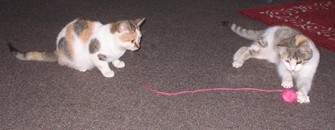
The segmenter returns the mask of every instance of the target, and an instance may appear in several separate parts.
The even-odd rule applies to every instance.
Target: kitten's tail
[[[244,28],[235,24],[235,23],[228,21],[221,21],[222,25],[227,27],[234,32],[240,36],[250,40],[258,40],[261,36],[263,32],[263,30],[255,30]]]
[[[20,60],[25,60],[30,61],[28,60],[39,61],[56,62],[58,60],[58,56],[56,52],[57,51],[51,52],[46,52],[36,51],[24,52],[19,50],[9,43],[7,44],[9,48],[9,49],[16,58]]]

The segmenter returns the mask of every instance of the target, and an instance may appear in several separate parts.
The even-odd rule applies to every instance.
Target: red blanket
[[[245,15],[254,19],[260,20],[267,24],[272,25],[284,25],[292,27],[299,30],[309,37],[314,41],[316,45],[335,51],[335,0],[303,0],[305,1],[290,3],[285,3],[277,5],[250,9],[240,11],[241,14]]]

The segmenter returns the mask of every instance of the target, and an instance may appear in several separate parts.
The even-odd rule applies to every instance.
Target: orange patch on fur
[[[74,27],[72,24],[70,25],[66,28],[66,32],[65,36],[68,42],[69,41],[73,41],[74,37],[73,39],[73,33],[74,29],[73,31]]]
[[[89,21],[87,21],[88,28],[85,30],[83,30],[80,36],[80,39],[82,39],[84,43],[88,43],[88,41],[91,36],[93,32],[93,28],[94,28],[93,22]]]
[[[43,57],[41,52],[32,52],[30,53],[31,59],[42,60],[43,60]]]
[[[69,51],[69,53],[72,57],[74,51],[73,47],[72,43],[73,45],[74,37],[74,27],[72,23],[71,25],[70,25],[66,28],[66,32],[65,37],[67,42],[67,46]]]
[[[131,41],[136,39],[136,32],[134,32],[130,34],[125,34],[120,36],[119,39],[124,42],[126,42]]]
[[[294,43],[298,46],[303,43],[307,41],[310,41],[308,40],[310,39],[305,36],[301,34],[300,35],[296,35],[295,39],[296,37],[295,41],[296,39],[296,43]]]

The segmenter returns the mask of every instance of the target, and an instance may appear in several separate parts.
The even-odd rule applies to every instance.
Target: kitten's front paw
[[[287,88],[292,88],[293,86],[293,81],[289,80],[285,81],[283,81],[281,85],[282,87]]]
[[[238,60],[234,60],[232,64],[232,66],[236,68],[240,68],[243,64],[243,61]]]
[[[79,68],[78,70],[81,72],[86,72],[88,70],[85,68]]]
[[[109,72],[104,72],[103,75],[108,78],[114,77],[114,75],[115,75],[113,71],[107,71]]]
[[[310,101],[309,96],[306,95],[301,92],[297,91],[299,92],[296,92],[297,96],[297,102],[302,103],[309,103]]]
[[[124,68],[125,67],[125,63],[122,61],[120,61],[118,60],[111,63],[117,68]]]

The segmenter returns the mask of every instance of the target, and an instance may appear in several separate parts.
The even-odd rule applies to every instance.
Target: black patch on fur
[[[25,56],[24,57],[27,55],[26,54],[26,53],[21,51],[14,47],[11,43],[7,43],[7,47],[8,46],[11,53],[15,56],[20,53]]]
[[[13,53],[22,52],[16,48],[10,43],[7,44],[7,45],[12,53]]]
[[[263,40],[262,36],[258,41],[257,39],[257,42],[260,46],[264,48],[268,46],[268,45],[267,41]]]
[[[102,54],[98,54],[98,56],[99,60],[103,61],[107,61],[107,56]]]
[[[98,52],[100,48],[100,44],[99,40],[98,40],[95,38],[91,40],[89,46],[89,52],[92,54],[97,52],[97,50]]]
[[[67,41],[65,37],[62,37],[59,41],[58,45],[58,49],[64,53],[69,59],[71,59],[71,55],[70,50],[69,50]]]
[[[253,50],[249,50],[249,54],[252,56],[257,55],[255,54],[259,52],[256,52],[256,51],[252,49]]]
[[[84,30],[88,29],[88,25],[86,20],[77,20],[74,24],[74,31],[79,37],[80,35]]]

